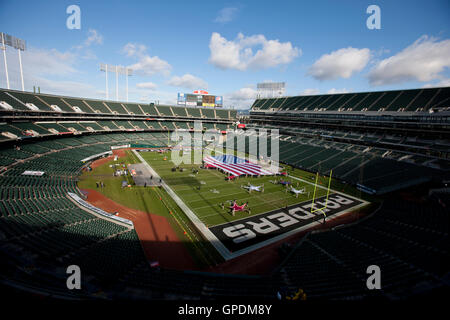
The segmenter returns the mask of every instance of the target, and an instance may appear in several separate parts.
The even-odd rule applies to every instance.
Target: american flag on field
[[[259,165],[252,163],[245,159],[240,158],[232,155],[223,155],[221,156],[208,156],[203,159],[204,163],[210,167],[217,168],[235,177],[245,175],[273,175],[276,174],[268,170],[264,169]]]

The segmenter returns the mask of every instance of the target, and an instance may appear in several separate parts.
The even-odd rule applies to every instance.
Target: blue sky
[[[176,103],[177,92],[191,92],[196,89],[206,89],[212,94],[223,95],[225,107],[248,108],[256,97],[256,83],[267,81],[286,81],[286,95],[312,94],[335,92],[351,92],[450,85],[450,1],[442,1],[252,1],[12,1],[0,0],[0,31],[27,40],[27,50],[22,54],[26,90],[32,90],[34,85],[42,87],[40,92],[105,99],[105,74],[99,71],[99,62],[132,67],[135,73],[129,79],[129,100],[139,102]],[[21,89],[17,53],[9,47],[7,53],[11,89]],[[66,8],[71,5],[78,5],[81,11],[81,30],[66,28]],[[366,25],[368,5],[378,5],[381,11],[381,29],[369,30]],[[125,101],[125,81],[123,75],[119,80],[119,100]],[[115,77],[111,74],[109,80],[110,99],[115,99]],[[6,87],[5,68],[2,60],[0,66],[0,87]]]

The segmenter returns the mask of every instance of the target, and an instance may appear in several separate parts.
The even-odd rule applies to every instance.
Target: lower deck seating
[[[294,284],[303,286],[312,296],[345,297],[360,298],[369,294],[365,282],[367,278],[366,270],[369,265],[379,265],[382,275],[382,290],[380,294],[393,298],[408,297],[423,288],[430,288],[443,285],[450,268],[450,252],[448,246],[448,238],[449,216],[444,207],[434,202],[419,205],[415,203],[413,213],[410,203],[398,200],[388,200],[374,216],[350,227],[339,228],[332,231],[312,234],[298,247],[283,269],[287,276]]]
[[[279,141],[279,161],[306,170],[326,175],[333,171],[332,175],[353,185],[360,184],[380,194],[407,187],[429,181],[435,177],[439,177],[443,173],[439,170],[415,163],[400,160],[404,157],[387,150],[375,148],[369,148],[348,143],[336,143],[316,138],[294,138]],[[245,149],[247,153],[251,152],[249,146],[257,137],[242,133],[238,138],[234,137],[234,149],[238,148],[237,141],[241,139],[245,142]],[[388,152],[391,156],[386,157],[383,155]],[[259,150],[255,156],[260,157]],[[270,138],[266,144],[270,145]]]

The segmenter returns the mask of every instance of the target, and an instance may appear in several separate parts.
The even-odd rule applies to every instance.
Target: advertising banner
[[[215,99],[215,105],[218,106],[223,106],[223,97],[221,96],[216,96]]]
[[[186,95],[183,93],[178,93],[178,95],[177,104],[181,105],[185,105],[186,103]]]

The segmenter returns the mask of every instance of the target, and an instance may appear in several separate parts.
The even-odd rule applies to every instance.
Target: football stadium
[[[96,15],[86,2],[69,10],[70,3],[61,5],[63,36],[69,43],[72,32],[91,36],[78,47],[66,43],[67,52],[48,58],[44,53],[50,42],[40,43],[40,38],[24,31],[34,26],[20,27],[5,15],[15,8],[14,2],[0,4],[2,59],[0,74],[0,280],[2,291],[45,299],[104,301],[256,299],[300,303],[305,300],[403,300],[448,295],[450,250],[448,237],[450,217],[450,88],[448,81],[432,82],[450,76],[449,19],[439,26],[440,39],[426,38],[376,57],[372,65],[387,74],[397,72],[397,62],[415,68],[441,65],[431,73],[436,76],[398,84],[392,80],[382,87],[352,84],[345,73],[339,77],[354,90],[290,90],[296,79],[269,81],[263,79],[283,79],[285,71],[275,70],[277,75],[253,72],[254,86],[245,100],[213,83],[226,69],[223,64],[216,67],[217,75],[206,76],[212,94],[200,80],[193,86],[182,85],[181,77],[174,77],[153,87],[152,82],[169,75],[142,72],[142,64],[160,61],[164,56],[143,56],[145,49],[134,44],[138,40],[116,40],[116,52],[128,42],[128,56],[142,60],[124,67],[101,63],[114,62],[114,53],[92,50],[114,40],[101,37],[102,27],[85,17],[80,30],[71,31],[68,22],[76,24],[77,12]],[[337,50],[349,43],[320,51],[306,76],[298,69],[298,87],[304,89],[327,81],[322,73],[339,62],[344,69],[355,57],[328,62]],[[74,63],[54,79],[50,70],[40,72],[60,58],[65,62],[81,52],[90,56],[79,60],[95,70],[80,85],[76,80],[86,71],[73,71]],[[224,32],[249,7],[228,11],[216,3],[212,15],[218,14],[214,27]],[[257,54],[244,48],[261,40],[240,35],[238,57],[255,69],[257,60],[243,60],[249,55],[256,59],[265,53],[265,41]],[[408,51],[419,50],[423,44],[429,46],[424,63],[409,62]],[[366,5],[357,4],[366,33],[379,31],[366,28]],[[168,99],[164,90],[153,89],[176,81]],[[214,33],[210,42],[210,65],[218,58],[213,54]],[[231,82],[236,81],[245,68],[236,66]],[[369,77],[380,77],[377,70],[369,70]],[[438,11],[449,9],[448,3],[442,2]],[[308,45],[302,40],[302,50],[307,56]],[[149,96],[139,98],[142,87]],[[154,42],[154,51],[165,43]],[[61,89],[68,84],[75,89],[68,91]],[[121,3],[119,7],[144,5]],[[234,59],[226,53],[222,62]],[[365,77],[353,83],[369,82]],[[271,67],[267,56],[262,61]],[[272,37],[286,39],[281,33]],[[94,94],[87,87],[97,88]]]

